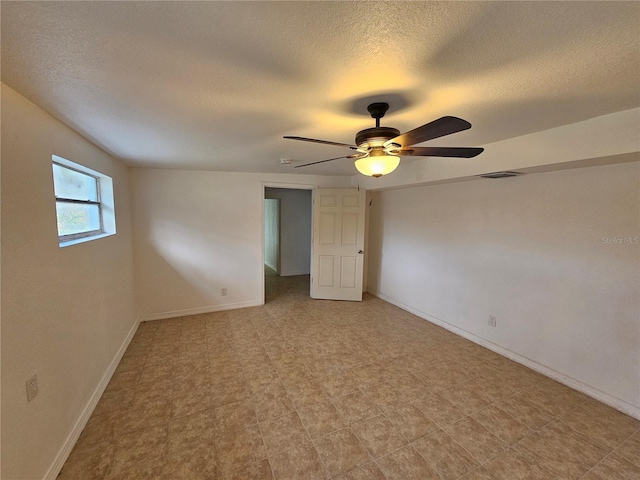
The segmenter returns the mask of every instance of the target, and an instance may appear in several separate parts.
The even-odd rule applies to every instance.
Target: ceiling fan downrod
[[[376,127],[380,127],[380,118],[384,117],[389,108],[389,104],[384,102],[371,103],[373,104],[368,105],[367,109],[372,117],[376,120]]]

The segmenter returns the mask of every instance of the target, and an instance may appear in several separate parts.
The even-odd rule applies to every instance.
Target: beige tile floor
[[[640,479],[640,422],[545,377],[367,294],[362,303],[315,301],[308,299],[308,277],[268,277],[266,306],[144,323],[139,329],[61,473],[60,479],[190,479],[278,479],[509,480],[532,479]]]

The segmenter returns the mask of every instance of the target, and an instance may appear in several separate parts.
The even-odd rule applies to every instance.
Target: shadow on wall
[[[142,277],[149,279],[153,279],[153,283],[165,286],[161,292],[154,289],[145,288],[139,306],[139,314],[147,315],[218,306],[233,302],[235,287],[225,283],[225,279],[219,277],[217,273],[234,267],[230,263],[235,243],[232,238],[204,238],[195,232],[168,220],[155,222],[151,229],[148,242],[140,248],[138,253],[144,257],[144,265],[153,265],[153,272],[143,272]],[[221,296],[222,288],[227,288],[229,296]],[[210,269],[207,265],[220,265],[219,269]],[[216,237],[226,237],[217,233]]]

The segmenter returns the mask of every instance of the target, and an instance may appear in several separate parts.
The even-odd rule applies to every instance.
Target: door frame
[[[262,181],[262,196],[260,204],[261,214],[261,262],[260,271],[261,277],[260,281],[262,286],[262,304],[265,305],[265,278],[264,271],[265,249],[265,237],[264,201],[266,193],[266,188],[276,188],[298,190],[311,190],[312,196],[311,223],[313,226],[313,202],[314,190],[318,188],[318,185],[288,183],[270,182]],[[313,276],[313,264],[312,260],[313,256],[313,232],[312,231],[310,240],[311,244],[310,271]],[[311,285],[309,285],[309,294],[310,296]]]

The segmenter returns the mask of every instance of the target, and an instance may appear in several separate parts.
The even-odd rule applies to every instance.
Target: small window
[[[60,246],[65,246],[115,233],[115,220],[113,216],[113,191],[111,178],[59,157],[53,156],[53,178],[56,206],[58,235]]]
[[[55,163],[53,165],[58,232],[60,240],[69,240],[82,237],[97,235],[103,233],[99,186],[98,178]]]

